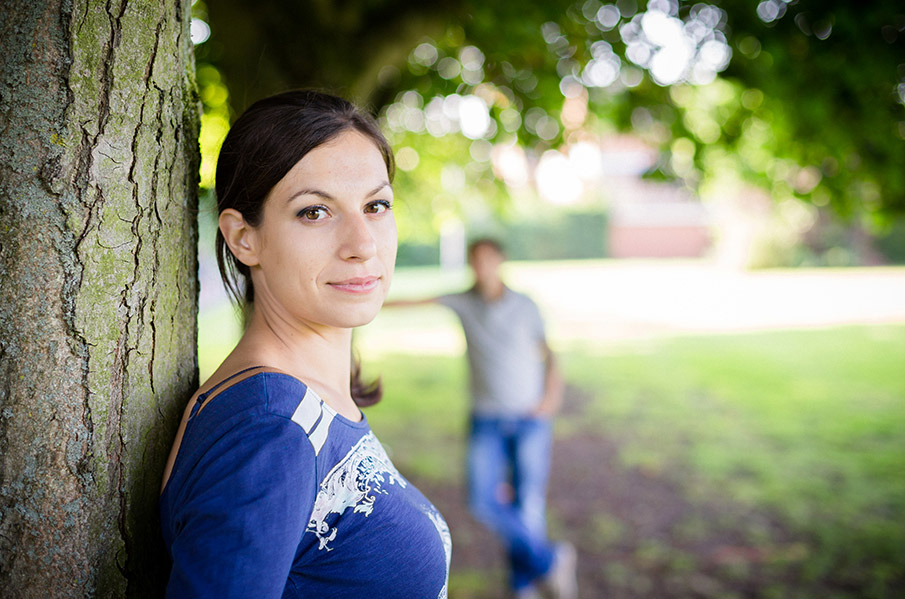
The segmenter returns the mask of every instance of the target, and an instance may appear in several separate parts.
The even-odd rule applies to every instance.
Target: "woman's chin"
[[[375,307],[367,306],[360,306],[356,309],[350,309],[344,312],[337,320],[337,326],[344,328],[354,328],[366,325],[373,321],[379,312],[381,304]]]

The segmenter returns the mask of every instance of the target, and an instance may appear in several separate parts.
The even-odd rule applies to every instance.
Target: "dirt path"
[[[819,586],[792,584],[808,551],[805,543],[791,538],[765,514],[743,510],[727,501],[708,500],[691,502],[680,483],[687,484],[681,472],[653,473],[621,466],[618,445],[592,431],[579,429],[569,436],[557,438],[551,475],[549,520],[552,537],[572,540],[579,552],[580,597],[584,599],[685,598],[742,598],[827,596]],[[454,547],[450,599],[502,599],[507,598],[503,550],[494,538],[472,519],[465,508],[464,488],[456,481],[446,484],[414,479],[415,484],[422,488],[446,517],[452,530]],[[582,400],[573,396],[566,418],[580,421]]]

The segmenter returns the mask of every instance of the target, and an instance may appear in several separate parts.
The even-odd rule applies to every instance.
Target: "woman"
[[[448,530],[440,514],[393,466],[358,407],[379,400],[379,385],[364,386],[351,359],[351,329],[371,321],[383,303],[394,270],[397,231],[392,211],[393,154],[373,121],[342,99],[309,90],[284,93],[253,104],[234,124],[219,154],[216,182],[219,212],[218,259],[224,283],[246,308],[247,329],[235,349],[189,402],[166,468],[161,499],[162,531],[173,561],[168,597],[382,597],[445,597],[451,544]]]

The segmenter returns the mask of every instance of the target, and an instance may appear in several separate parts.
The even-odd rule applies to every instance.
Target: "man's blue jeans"
[[[547,538],[545,510],[552,441],[552,428],[550,420],[518,417],[494,417],[472,416],[468,461],[469,505],[474,516],[502,539],[507,548],[511,570],[513,588],[517,590],[525,587],[549,572],[553,562],[554,548]]]

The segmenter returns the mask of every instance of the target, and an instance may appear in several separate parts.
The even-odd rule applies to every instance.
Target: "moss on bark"
[[[40,3],[18,0],[5,4],[0,26],[5,52],[0,55],[0,232],[0,587],[13,596],[108,597],[159,596],[164,573],[156,514],[158,482],[182,405],[198,381],[195,356],[197,287],[196,240],[198,106],[188,22],[189,3],[64,1]]]

